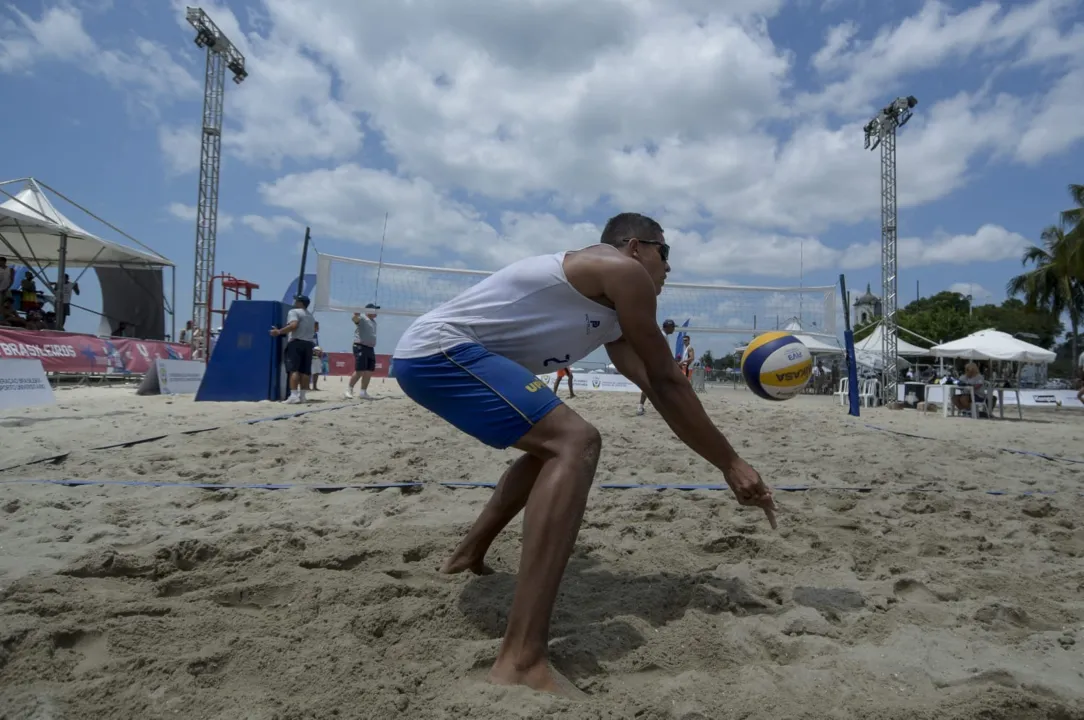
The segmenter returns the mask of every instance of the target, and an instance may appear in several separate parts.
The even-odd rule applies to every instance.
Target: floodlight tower
[[[897,195],[896,172],[896,131],[911,118],[917,99],[912,96],[898,98],[878,113],[864,128],[866,149],[871,151],[881,146],[882,292],[882,329],[883,400],[886,404],[897,400],[899,375],[898,371],[897,280]]]
[[[247,76],[244,57],[202,9],[187,7],[186,19],[196,30],[195,44],[207,50],[202,125],[201,152],[195,252],[192,319],[194,328],[201,330],[204,347],[208,347],[210,334],[208,306],[210,299],[209,283],[214,271],[216,244],[223,108],[226,68],[231,71],[235,83],[240,84]],[[202,355],[205,361],[209,352]]]

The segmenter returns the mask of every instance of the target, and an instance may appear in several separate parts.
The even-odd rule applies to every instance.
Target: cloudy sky
[[[376,259],[385,212],[390,213],[385,261],[491,269],[526,255],[589,244],[615,210],[653,213],[669,231],[676,280],[775,285],[832,284],[843,271],[853,289],[879,283],[879,153],[863,150],[862,126],[879,109],[899,95],[915,95],[921,104],[899,137],[901,300],[961,286],[998,302],[1025,246],[1069,204],[1065,185],[1084,181],[1084,4],[1078,1],[944,2],[845,0],[421,0],[373,3],[350,0],[265,0],[201,4],[248,58],[249,79],[227,89],[217,268],[262,284],[262,297],[278,299],[297,270],[302,229],[310,224],[320,252]],[[178,263],[178,320],[189,316],[204,58],[179,2],[17,0],[0,10],[0,86],[7,101],[2,176],[36,176],[84,204]],[[349,337],[343,316],[324,315],[325,345],[347,350]],[[95,329],[97,320],[77,311],[72,329]],[[379,351],[391,351],[397,337],[384,332]]]

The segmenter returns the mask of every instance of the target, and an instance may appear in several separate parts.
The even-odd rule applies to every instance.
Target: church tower
[[[882,317],[882,304],[881,299],[871,293],[870,284],[867,282],[867,288],[865,293],[857,298],[854,302],[854,311],[855,325],[863,325]]]

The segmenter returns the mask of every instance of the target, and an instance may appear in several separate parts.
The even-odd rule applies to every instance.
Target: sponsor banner
[[[573,391],[635,392],[640,392],[640,388],[627,378],[621,375],[600,373],[574,373],[573,378]],[[538,376],[552,388],[556,376],[556,372]],[[567,389],[567,379],[562,378],[561,389]]]
[[[354,371],[354,355],[350,352],[329,352],[329,376],[351,376]],[[389,370],[391,362],[391,356],[386,354],[377,354],[373,377],[389,377]]]
[[[159,359],[155,360],[157,371],[160,394],[196,394],[199,389],[206,367],[204,363],[196,361],[174,360]]]
[[[1084,408],[1084,404],[1076,399],[1077,390],[1024,389],[1020,391],[1020,405],[1032,407],[1055,407]],[[939,403],[944,402],[944,395],[943,388],[938,385],[926,385],[925,391],[925,401]],[[1015,405],[1017,401],[1017,391],[1007,389],[1003,391],[1005,405]],[[901,384],[898,389],[899,399],[905,402],[905,385]],[[998,392],[988,388],[987,392]]]
[[[40,360],[12,359],[0,359],[0,410],[12,409],[55,404],[55,397]]]
[[[99,337],[91,335],[53,331],[29,331],[0,328],[0,359],[39,359],[46,372],[63,373],[142,374],[151,369],[156,359],[191,360],[191,348],[187,345],[157,341],[114,337]]]

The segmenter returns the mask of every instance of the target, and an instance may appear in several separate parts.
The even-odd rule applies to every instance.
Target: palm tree
[[[1026,306],[1033,309],[1044,309],[1059,317],[1068,313],[1072,332],[1071,345],[1074,362],[1078,355],[1077,338],[1084,315],[1084,275],[1081,265],[1084,260],[1084,239],[1078,230],[1084,230],[1084,225],[1079,224],[1067,233],[1059,226],[1049,226],[1041,234],[1042,246],[1033,246],[1024,251],[1021,264],[1033,268],[1011,279],[1007,285],[1007,294],[1011,297],[1023,295]]]
[[[1072,209],[1064,211],[1060,214],[1061,226],[1069,228],[1067,236],[1072,244],[1075,257],[1071,258],[1071,265],[1075,268],[1076,276],[1079,281],[1084,282],[1084,185],[1070,184],[1067,189],[1075,205]]]
[[[1075,207],[1069,210],[1063,211],[1060,218],[1063,226],[1070,227],[1070,234],[1084,232],[1084,185],[1074,184],[1069,184],[1068,189],[1069,193],[1075,203]]]

